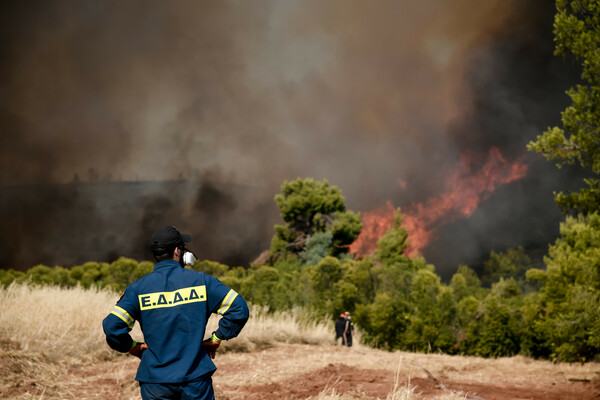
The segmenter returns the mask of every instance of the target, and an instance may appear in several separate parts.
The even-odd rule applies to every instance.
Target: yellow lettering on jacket
[[[195,302],[201,302],[206,301],[206,288],[204,285],[198,286],[179,289],[171,292],[158,292],[139,295],[138,296],[141,311],[159,308],[172,307]]]

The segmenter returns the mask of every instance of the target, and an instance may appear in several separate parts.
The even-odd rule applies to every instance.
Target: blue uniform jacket
[[[246,301],[233,290],[223,284],[217,279],[204,273],[182,268],[176,261],[170,260],[156,263],[153,272],[133,282],[127,289],[112,311],[103,321],[103,327],[108,345],[117,351],[126,352],[131,348],[133,341],[129,333],[133,327],[135,320],[139,321],[148,350],[144,351],[135,380],[152,383],[177,383],[188,382],[208,373],[212,373],[216,368],[209,355],[201,346],[208,319],[213,312],[222,315],[216,334],[219,338],[227,340],[237,336],[249,318],[249,311]]]

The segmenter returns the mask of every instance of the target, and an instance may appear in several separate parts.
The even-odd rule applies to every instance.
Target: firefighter
[[[345,314],[342,313],[336,321],[335,324],[336,335],[335,340],[335,345],[339,344],[338,343],[338,339],[341,338],[342,340],[342,345],[345,346],[347,345],[345,340],[344,333],[346,326],[346,321]]]
[[[351,348],[352,344],[352,337],[354,329],[351,316],[349,310],[344,313],[345,317],[345,325],[343,333],[344,340],[344,344]]]
[[[141,359],[135,379],[139,381],[142,400],[165,399],[215,399],[211,377],[216,369],[213,359],[222,340],[227,340],[237,336],[249,318],[247,302],[237,293],[210,275],[184,268],[184,258],[187,264],[192,264],[195,257],[184,245],[192,240],[189,235],[182,235],[175,227],[167,226],[156,231],[151,237],[151,250],[156,261],[153,272],[133,282],[125,291],[110,314],[102,322],[108,345],[115,350],[124,353],[128,352]],[[221,315],[217,330],[209,334],[207,339],[203,341],[207,322],[212,312]],[[135,342],[129,334],[135,322],[139,321],[145,342]]]

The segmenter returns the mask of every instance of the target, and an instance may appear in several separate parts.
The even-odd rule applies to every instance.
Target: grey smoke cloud
[[[332,1],[278,2],[86,1],[2,2],[0,80],[0,184],[46,184],[79,181],[162,181],[182,178],[198,182],[175,202],[145,202],[146,211],[131,218],[131,235],[100,241],[101,247],[137,236],[135,246],[142,246],[144,236],[162,221],[195,230],[208,254],[223,261],[230,253],[241,254],[236,260],[250,260],[260,246],[267,246],[278,214],[272,199],[283,180],[311,176],[340,186],[351,209],[364,212],[391,199],[397,207],[436,194],[444,179],[443,171],[454,166],[465,149],[484,155],[493,144],[510,160],[525,157],[524,145],[548,125],[556,123],[567,100],[563,93],[577,75],[552,55],[552,6],[543,1]],[[539,190],[513,199],[526,214],[541,194],[548,197],[562,178],[551,166],[538,168]],[[460,228],[466,238],[494,225],[495,210],[483,207],[475,227]],[[491,246],[484,243],[457,255],[457,259],[474,259]],[[91,212],[109,220],[114,212],[98,203],[105,201],[100,193]],[[262,221],[236,238],[233,233],[241,220],[250,225],[248,218]],[[22,225],[25,217],[12,216],[10,224],[4,220],[3,232]],[[443,264],[444,244],[438,244],[440,250],[428,256]],[[35,239],[39,244],[53,234],[49,227]],[[227,184],[254,188],[249,196]],[[159,213],[161,204],[177,208],[178,212]],[[556,221],[556,210],[549,204],[547,218]],[[123,247],[122,252],[140,257],[139,251]],[[208,225],[217,233],[211,236],[202,230]],[[31,260],[11,259],[11,263],[28,264]],[[231,244],[222,249],[220,237]],[[218,210],[210,219],[206,210]],[[7,204],[3,213],[13,213]]]
[[[448,2],[382,2],[367,4],[360,2],[261,2],[250,5],[245,2],[198,3],[190,2],[83,2],[37,3],[36,12],[16,3],[4,15],[15,22],[4,24],[11,58],[4,63],[8,73],[3,111],[25,126],[20,135],[29,139],[22,146],[49,150],[53,159],[41,164],[34,151],[31,165],[21,173],[24,180],[67,181],[93,167],[102,175],[109,174],[127,179],[168,179],[197,168],[217,167],[242,183],[256,178],[279,184],[282,178],[316,174],[350,181],[343,165],[363,154],[391,160],[395,154],[437,153],[434,138],[443,139],[447,119],[461,111],[462,73],[469,44],[481,40],[511,12],[510,3],[489,2],[467,11],[468,1]],[[398,156],[389,168],[395,175],[415,163]],[[3,145],[5,156],[22,153]],[[14,180],[12,173],[3,179]]]

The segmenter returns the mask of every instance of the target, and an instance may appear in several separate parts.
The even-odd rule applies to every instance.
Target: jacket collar
[[[154,269],[154,271],[164,268],[172,268],[177,267],[181,268],[180,264],[177,261],[173,260],[164,260],[166,261],[161,261],[155,264]]]

